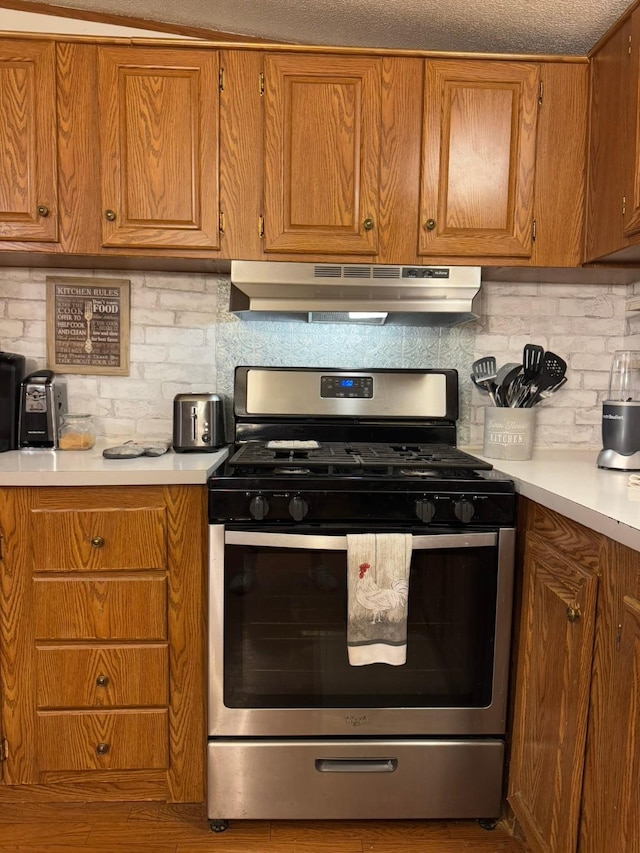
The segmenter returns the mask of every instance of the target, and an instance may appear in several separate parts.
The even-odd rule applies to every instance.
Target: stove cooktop
[[[448,479],[471,476],[474,471],[490,470],[493,466],[454,447],[438,444],[365,443],[359,442],[275,441],[262,442],[254,441],[242,445],[227,462],[225,473],[230,476],[290,477],[336,476],[345,475],[353,477],[427,478],[442,477]]]

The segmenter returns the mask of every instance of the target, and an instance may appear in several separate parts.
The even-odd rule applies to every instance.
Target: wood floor
[[[222,853],[367,853],[525,853],[525,848],[499,825],[492,831],[483,830],[475,821],[233,821],[227,831],[215,834],[210,831],[204,806],[118,803],[90,804],[12,804],[0,804],[0,853],[155,853],[199,853],[218,850]]]

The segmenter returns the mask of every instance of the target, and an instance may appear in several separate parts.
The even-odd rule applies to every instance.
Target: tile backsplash
[[[524,343],[538,343],[562,356],[569,365],[567,386],[539,407],[536,445],[563,447],[600,447],[600,404],[605,395],[613,351],[635,340],[633,321],[627,321],[626,304],[640,286],[483,283],[479,322],[451,328],[353,326],[269,321],[245,322],[228,313],[228,283],[214,274],[55,270],[55,274],[125,278],[131,282],[130,376],[126,377],[65,374],[70,410],[93,413],[100,436],[117,439],[171,438],[172,397],[184,391],[215,391],[231,401],[234,367],[239,364],[345,367],[456,368],[460,378],[459,445],[481,446],[486,397],[469,382],[470,364],[480,355],[494,354],[499,362],[520,360]],[[29,371],[46,366],[46,286],[47,269],[0,268],[0,349],[25,354]]]

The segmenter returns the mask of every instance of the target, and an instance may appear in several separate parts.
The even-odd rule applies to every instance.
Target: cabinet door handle
[[[101,742],[96,745],[95,751],[97,755],[102,756],[108,754],[110,747],[108,743]]]
[[[363,227],[365,231],[368,231],[373,230],[374,226],[374,220],[368,217],[363,222]]]
[[[425,226],[426,230],[433,231],[436,227],[436,220],[430,218],[426,221]]]
[[[578,608],[572,606],[568,606],[566,612],[567,617],[568,621],[572,622],[576,622],[580,617],[580,612]]]
[[[46,205],[42,205],[42,204],[37,206],[37,214],[42,217],[47,217],[49,214],[49,209]]]
[[[116,212],[110,209],[106,209],[104,213],[106,219],[111,222],[116,220]]]
[[[107,676],[100,674],[96,679],[96,685],[99,687],[107,687],[109,683],[109,679]]]
[[[91,545],[96,548],[101,548],[105,545],[105,540],[100,536],[95,536],[91,538]]]

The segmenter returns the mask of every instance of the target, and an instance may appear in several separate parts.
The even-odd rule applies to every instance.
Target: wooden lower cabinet
[[[204,797],[204,582],[206,563],[206,487],[177,486],[173,487],[0,489],[0,718],[4,747],[0,802],[16,799],[122,800],[151,799],[173,802],[201,802]]]
[[[532,853],[604,853],[609,850],[624,853],[640,853],[640,669],[640,554],[533,502],[524,501],[524,575],[507,798]]]
[[[611,543],[610,572],[602,576],[596,629],[589,727],[585,768],[579,847],[580,853],[596,853],[612,850],[628,853],[640,853],[640,554],[617,543]]]

